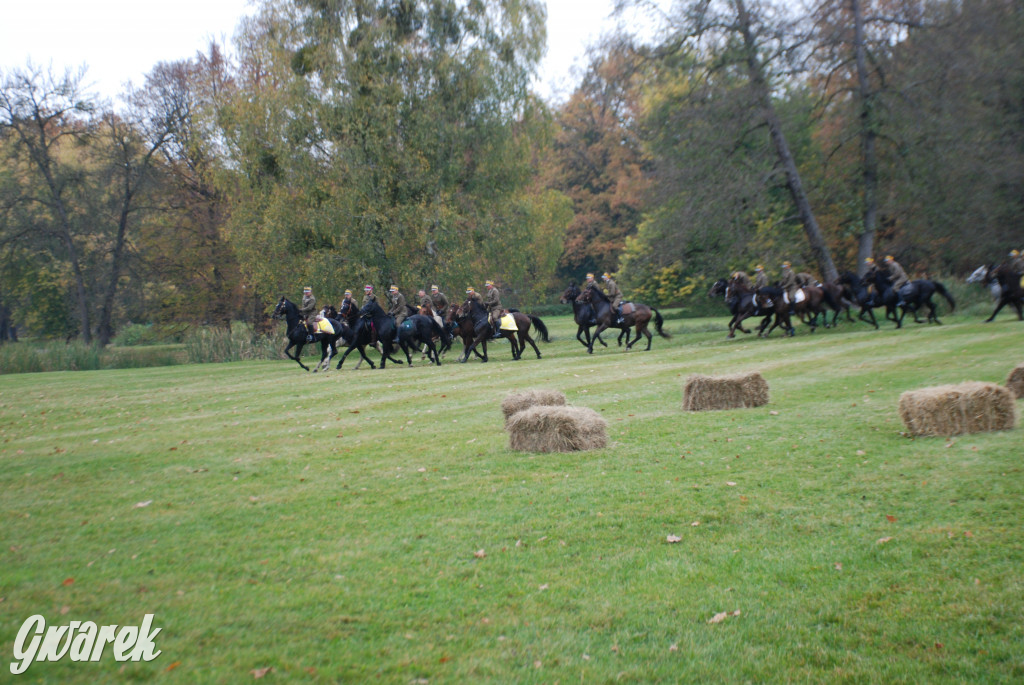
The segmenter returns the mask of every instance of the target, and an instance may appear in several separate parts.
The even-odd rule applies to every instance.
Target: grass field
[[[1024,325],[1005,317],[992,324],[950,316],[945,325],[873,330],[860,323],[790,338],[725,340],[721,319],[671,321],[672,340],[655,339],[651,352],[600,349],[591,357],[574,341],[569,318],[545,319],[557,340],[541,347],[545,358],[511,362],[507,344],[491,345],[491,362],[388,368],[306,374],[291,360],[0,376],[0,681],[233,683],[247,681],[434,683],[451,682],[1020,682],[1024,677],[1024,450],[1023,429],[953,438],[905,438],[895,407],[904,390],[967,380],[1002,381],[1024,358]],[[118,664],[108,651],[99,663],[36,663],[18,678],[9,673],[17,630],[34,613],[57,625],[74,620],[137,625],[152,612],[161,656],[150,662]],[[611,444],[594,452],[536,455],[510,452],[499,405],[509,390],[556,388],[608,419]],[[771,403],[757,409],[685,414],[679,409],[687,375],[760,371],[771,386]]]

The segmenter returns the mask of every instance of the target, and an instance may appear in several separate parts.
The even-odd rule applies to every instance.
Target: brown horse
[[[758,332],[758,337],[768,337],[777,326],[782,326],[786,335],[794,336],[795,332],[790,319],[790,305],[784,299],[784,292],[782,288],[775,286],[770,286],[757,290],[757,299],[770,315],[764,319]],[[774,323],[765,331],[766,324],[772,318],[774,314]]]
[[[475,353],[484,362],[488,361],[486,346],[488,340],[492,335],[492,328],[488,320],[487,311],[481,303],[474,299],[468,299],[459,307],[449,307],[448,321],[456,325],[454,333],[462,338],[464,345],[464,356],[458,360],[461,364],[468,361],[470,353]],[[508,310],[513,317],[517,327],[516,331],[500,329],[500,337],[510,340],[514,360],[519,360],[528,343],[534,350],[539,360],[542,356],[529,332],[532,324],[540,333],[544,342],[550,341],[546,326],[538,317],[525,314],[516,310]]]
[[[603,331],[609,328],[619,328],[627,330],[635,327],[635,338],[631,341],[627,339],[626,350],[631,349],[632,345],[640,339],[641,335],[645,335],[647,339],[646,351],[651,350],[652,336],[647,327],[653,315],[655,322],[655,329],[659,336],[671,339],[671,335],[662,330],[663,318],[655,308],[642,304],[632,303],[632,311],[624,312],[621,321],[617,321],[617,314],[611,306],[611,300],[596,286],[586,287],[577,300],[584,303],[589,303],[593,305],[598,326],[588,348],[588,353],[593,354],[593,342]]]
[[[1024,289],[1021,285],[1021,274],[1016,272],[1009,264],[1004,263],[996,267],[990,267],[985,275],[983,283],[988,287],[994,280],[1000,284],[1000,295],[996,308],[992,314],[985,322],[992,322],[997,314],[1005,305],[1010,304],[1016,309],[1019,320],[1024,320]]]

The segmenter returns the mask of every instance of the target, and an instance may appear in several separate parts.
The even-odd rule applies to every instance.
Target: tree
[[[75,195],[83,190],[85,174],[72,153],[74,146],[87,140],[96,125],[92,117],[96,109],[96,102],[80,88],[85,70],[74,73],[67,71],[59,76],[30,64],[24,69],[14,69],[2,75],[0,83],[0,135],[4,140],[9,163],[20,170],[6,204],[26,205],[32,217],[31,223],[15,229],[15,238],[29,237],[50,249],[60,249],[62,253],[54,256],[68,265],[72,275],[78,322],[83,341],[92,341],[90,302],[79,239],[87,230],[74,206]]]

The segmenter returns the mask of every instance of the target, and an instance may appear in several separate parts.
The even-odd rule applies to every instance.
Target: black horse
[[[729,331],[728,338],[734,338],[737,329],[748,335],[751,331],[742,326],[742,321],[753,316],[766,316],[759,329],[764,329],[773,312],[758,306],[761,301],[756,299],[753,291],[723,278],[716,281],[708,292],[709,297],[723,296],[729,310],[733,315],[729,322]]]
[[[852,302],[860,308],[857,319],[871,324],[878,330],[879,325],[873,311],[877,307],[884,306],[877,293],[869,290],[867,284],[853,272],[845,272],[839,276],[837,283],[842,287],[842,296]]]
[[[756,297],[762,308],[768,314],[762,322],[758,332],[758,337],[768,337],[775,328],[781,326],[786,335],[795,337],[795,329],[791,324],[790,305],[786,300],[785,291],[779,286],[767,286],[756,291]],[[774,322],[765,332],[765,327],[774,316]]]
[[[419,350],[422,346],[426,346],[428,359],[440,366],[440,353],[433,343],[434,337],[439,337],[444,345],[450,346],[451,337],[445,328],[437,324],[433,317],[420,314],[416,314],[406,318],[398,328],[398,338],[400,347],[406,355],[408,364],[412,367],[412,360],[409,349]]]
[[[1016,309],[1019,320],[1024,320],[1024,288],[1021,283],[1022,274],[1016,272],[1009,264],[1004,263],[996,267],[989,267],[983,282],[987,286],[996,281],[1000,287],[1000,293],[997,305],[991,316],[985,322],[992,322],[998,313],[1005,305],[1010,304]]]
[[[955,302],[952,296],[940,282],[927,279],[921,279],[913,281],[901,288],[899,293],[901,300],[899,320],[897,325],[900,326],[906,313],[910,311],[916,324],[922,322],[918,316],[919,309],[923,306],[928,306],[927,322],[942,325],[936,313],[936,306],[930,298],[937,293],[944,297],[951,307],[951,312],[955,310]]]
[[[635,327],[635,338],[631,341],[627,337],[626,350],[630,350],[633,344],[639,340],[642,334],[647,337],[647,346],[644,351],[650,351],[653,337],[647,327],[653,316],[655,323],[655,329],[659,336],[671,339],[671,335],[663,331],[663,318],[655,308],[639,303],[629,303],[632,309],[623,308],[622,318],[617,320],[617,312],[613,311],[610,299],[595,285],[585,289],[578,299],[584,303],[592,303],[595,311],[595,318],[598,323],[595,339],[607,328],[619,328],[624,330],[628,333],[630,328]],[[588,349],[588,353],[593,354],[593,339]]]
[[[467,299],[460,307],[449,310],[449,320],[456,324],[456,334],[462,336],[465,352],[458,362],[465,363],[471,353],[475,353],[484,362],[488,361],[486,347],[488,339],[492,336],[493,330],[488,320],[488,314],[484,306],[477,299]],[[511,308],[507,313],[512,316],[517,330],[499,329],[498,337],[509,339],[514,360],[519,360],[528,343],[533,348],[538,359],[542,358],[541,352],[529,333],[531,326],[535,327],[541,335],[543,341],[548,342],[550,338],[545,324],[536,316],[527,314]],[[482,355],[478,348],[484,350]]]
[[[320,342],[322,352],[321,359],[314,372],[319,371],[321,367],[326,369],[331,359],[337,353],[336,340],[342,336],[344,327],[342,322],[337,320],[331,321],[335,334],[315,332],[304,322],[299,314],[298,306],[282,295],[271,317],[278,320],[283,316],[286,322],[286,336],[289,342],[284,351],[287,357],[294,360],[304,369],[311,370],[301,362],[301,355],[304,345]],[[294,356],[288,352],[294,347],[296,348]]]
[[[381,346],[381,368],[384,369],[388,359],[397,364],[402,364],[401,360],[391,356],[394,350],[395,328],[394,318],[386,313],[377,303],[371,301],[360,310],[359,318],[349,340],[347,349],[342,355],[336,367],[340,370],[343,363],[353,349],[358,349],[362,359],[368,362],[372,370],[376,368],[372,361],[365,355],[365,346],[373,344],[374,335]]]
[[[584,303],[577,299],[582,292],[573,280],[560,298],[561,304],[570,304],[573,308],[574,320],[578,327],[576,338],[583,346],[588,348],[592,347],[590,329],[597,325],[594,315],[594,309],[591,303]],[[602,346],[608,347],[598,334],[595,338]],[[619,344],[621,347],[623,334],[629,331],[621,331],[619,337]],[[585,341],[581,336],[585,336]]]

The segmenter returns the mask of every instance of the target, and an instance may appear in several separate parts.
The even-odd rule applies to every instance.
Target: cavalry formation
[[[549,342],[548,330],[540,318],[514,309],[502,310],[501,327],[490,318],[487,306],[469,289],[462,305],[446,307],[443,317],[424,300],[419,309],[405,304],[399,316],[387,312],[372,298],[359,308],[348,292],[339,311],[327,305],[309,322],[300,307],[282,295],[272,315],[286,320],[287,347],[284,354],[308,371],[300,356],[305,345],[320,343],[322,356],[314,371],[325,370],[343,346],[337,370],[353,350],[374,369],[376,364],[365,354],[368,346],[378,350],[382,370],[390,362],[412,366],[412,353],[422,353],[432,364],[441,365],[441,357],[459,337],[464,349],[458,361],[463,364],[474,354],[483,362],[488,361],[487,342],[500,338],[510,342],[513,360],[519,360],[529,344],[539,359],[543,356],[529,332],[536,330],[544,342]],[[749,318],[761,318],[757,335],[767,337],[777,327],[794,336],[793,316],[815,330],[821,317],[825,328],[835,326],[841,313],[853,323],[852,309],[858,309],[857,318],[879,328],[874,310],[884,308],[884,317],[900,328],[908,313],[916,323],[923,323],[918,314],[927,310],[926,322],[941,324],[933,297],[942,296],[955,311],[955,300],[942,283],[928,279],[908,280],[898,285],[882,269],[869,269],[863,278],[848,271],[833,282],[820,283],[801,273],[796,287],[785,288],[786,277],[774,285],[767,285],[759,266],[756,286],[740,271],[715,282],[707,295],[723,298],[731,314],[728,337],[734,338],[736,330],[751,333],[742,323]],[[663,329],[663,318],[656,308],[640,303],[622,302],[616,287],[611,290],[617,297],[609,297],[590,277],[582,289],[573,282],[562,294],[560,302],[571,306],[577,329],[576,339],[592,354],[595,342],[608,347],[600,335],[611,328],[619,331],[618,344],[629,350],[644,336],[647,340],[646,351],[651,349],[653,337],[648,325],[662,338],[672,337]],[[997,306],[986,322],[991,322],[1005,305],[1013,306],[1020,320],[1024,320],[1024,286],[1019,262],[1012,260],[1003,264],[979,267],[966,281],[991,288]]]

